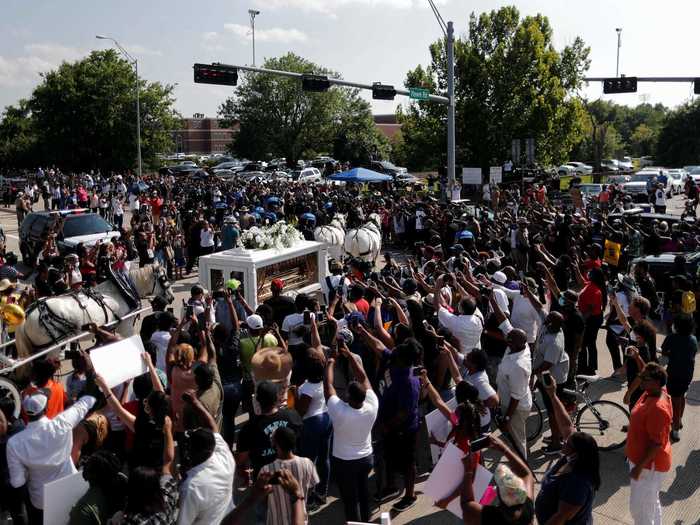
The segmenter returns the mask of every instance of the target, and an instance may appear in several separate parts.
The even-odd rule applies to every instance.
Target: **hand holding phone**
[[[547,387],[548,388],[553,386],[553,379],[550,372],[546,371],[543,371],[541,375],[541,379],[543,386]]]

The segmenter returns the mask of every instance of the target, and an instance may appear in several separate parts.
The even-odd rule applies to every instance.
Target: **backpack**
[[[682,295],[681,305],[681,309],[682,313],[687,314],[691,314],[695,313],[696,309],[696,300],[694,292],[690,291],[684,291]]]

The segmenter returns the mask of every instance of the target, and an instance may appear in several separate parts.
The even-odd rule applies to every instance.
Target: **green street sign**
[[[411,99],[420,100],[427,100],[429,97],[429,91],[424,88],[409,88],[409,95]]]

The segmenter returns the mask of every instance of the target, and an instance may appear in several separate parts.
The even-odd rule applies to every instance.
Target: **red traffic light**
[[[219,85],[236,86],[238,78],[238,70],[234,67],[215,64],[194,64],[194,82],[199,83]]]

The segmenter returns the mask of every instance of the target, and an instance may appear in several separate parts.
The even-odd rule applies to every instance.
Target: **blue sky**
[[[252,56],[248,8],[260,9],[256,22],[257,62],[292,51],[343,74],[346,79],[370,83],[377,81],[402,85],[406,71],[429,60],[428,47],[441,33],[425,0],[0,0],[0,108],[29,95],[39,79],[39,73],[57,66],[63,60],[74,60],[94,49],[105,49],[110,43],[94,39],[96,34],[111,35],[139,59],[140,74],[148,80],[176,84],[177,108],[185,117],[197,112],[214,117],[218,106],[232,90],[223,87],[192,84],[192,63],[218,61],[236,64],[251,64]],[[696,26],[700,16],[699,0],[524,0],[509,2],[481,0],[436,0],[445,20],[454,20],[457,33],[465,33],[469,14],[514,3],[524,15],[539,13],[549,16],[558,49],[580,36],[592,47],[590,76],[615,75],[616,27],[623,27],[620,72],[632,76],[700,76]],[[692,85],[640,84],[638,93],[614,97],[619,103],[636,104],[643,100],[675,105],[692,98]],[[373,101],[375,113],[393,112],[397,102]],[[585,91],[591,98],[602,96],[601,84],[593,84]]]

